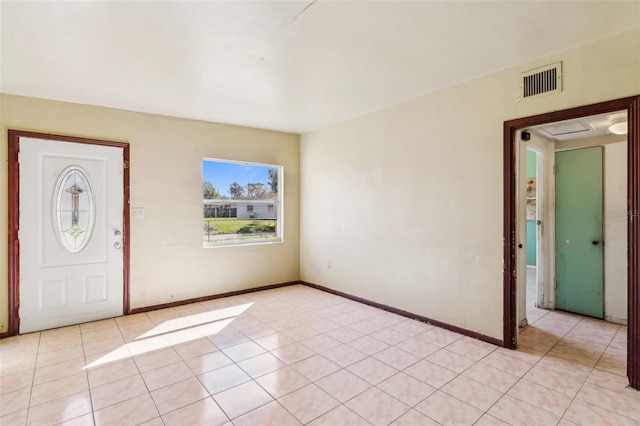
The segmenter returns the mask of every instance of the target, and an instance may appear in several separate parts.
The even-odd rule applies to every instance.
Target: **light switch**
[[[132,214],[133,218],[135,218],[139,219],[144,218],[144,207],[132,207]]]

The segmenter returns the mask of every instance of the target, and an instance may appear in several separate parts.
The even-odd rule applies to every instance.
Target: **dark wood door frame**
[[[8,137],[8,287],[8,310],[9,316],[8,331],[2,335],[11,336],[19,334],[20,319],[19,314],[20,299],[19,290],[20,279],[19,258],[20,254],[19,227],[19,184],[20,180],[19,165],[20,137],[25,137],[68,142],[107,146],[123,148],[123,200],[124,204],[123,213],[123,313],[127,315],[130,311],[129,287],[130,251],[130,228],[129,199],[129,143],[49,134],[17,130],[8,130]]]
[[[640,95],[616,100],[528,117],[512,120],[504,122],[503,170],[504,194],[504,263],[503,280],[504,284],[503,341],[505,347],[515,349],[517,344],[516,291],[516,182],[516,159],[517,130],[528,127],[558,121],[578,118],[598,114],[626,110],[628,118],[628,155],[627,159],[628,171],[628,325],[627,374],[631,387],[640,390]]]

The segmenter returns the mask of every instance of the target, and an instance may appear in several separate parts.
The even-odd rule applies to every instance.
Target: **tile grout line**
[[[571,399],[570,403],[568,405],[564,410],[562,415],[560,416],[560,420],[562,420],[566,414],[569,408],[574,401],[579,400],[578,395],[580,391],[588,381],[589,378],[593,372],[596,368],[597,364],[601,358],[615,336],[620,327],[619,327],[614,334],[609,340],[609,342],[600,356],[592,368],[591,366],[589,373],[581,383],[579,389]],[[544,354],[527,372],[531,371],[532,368],[538,365],[539,362],[547,355],[561,342],[581,323],[585,320],[582,318],[572,327],[552,346],[547,350]],[[524,375],[504,394],[505,396],[511,388],[513,388],[519,381],[524,379]],[[551,313],[553,311],[550,311],[542,317],[535,321],[534,323],[539,320]],[[562,357],[559,358],[568,362],[575,362],[573,361],[567,360]],[[521,401],[528,404],[528,401]],[[604,409],[603,406],[598,408]],[[584,364],[577,363],[577,364],[584,365]],[[547,386],[541,385],[539,385],[545,387]],[[612,412],[610,411],[605,409],[607,411]]]
[[[610,339],[609,342],[600,356],[586,378],[583,382],[578,390],[572,399],[571,403],[569,405],[565,410],[563,417],[573,402],[577,400],[582,402],[588,405],[592,405],[596,407],[606,411],[629,419],[634,420],[625,415],[612,411],[606,408],[594,405],[586,401],[579,399],[578,396],[583,387],[587,384],[589,379],[593,373],[596,369],[597,365],[611,343],[617,334],[620,329],[619,325],[616,331]],[[589,383],[591,384],[600,388],[602,387],[595,383]],[[604,369],[600,371],[605,371]]]
[[[576,324],[567,331],[552,347],[547,350],[539,360],[535,362],[532,366],[510,389],[505,392],[505,395],[510,390],[521,380],[523,380],[525,375],[529,372],[536,366],[537,366],[540,361],[553,350],[553,348],[557,346],[563,339],[569,335],[569,333],[583,320],[579,320]],[[564,411],[559,421],[561,421],[565,415],[566,411],[571,404],[571,401]],[[585,378],[582,385],[581,386],[586,382],[587,378]],[[528,404],[528,402],[526,401],[521,401],[523,402]],[[536,407],[534,406],[534,408],[538,408]],[[515,398],[518,399],[520,398]],[[550,413],[553,414],[555,413]]]
[[[89,380],[89,370],[87,367],[89,363],[88,361],[84,344],[84,338],[81,327],[79,325],[79,329],[82,347],[85,364],[85,370],[87,382],[89,398],[89,401],[91,409],[92,420],[94,425],[97,425],[96,412],[94,407],[92,390],[90,381]],[[114,322],[115,324],[115,319]]]
[[[27,407],[27,414],[25,418],[25,425],[29,425],[29,417],[31,413],[31,400],[33,396],[33,390],[35,386],[35,379],[38,361],[40,354],[40,348],[42,340],[42,333],[38,331],[38,342],[36,352],[36,357],[34,363],[34,368],[29,395]]]
[[[145,381],[139,366],[135,359],[135,357],[128,347],[129,343],[131,343],[126,341],[124,334],[123,336],[122,330],[119,324],[114,320],[120,334],[124,342],[124,345],[127,349],[129,353],[130,358],[133,362],[144,384],[148,394],[158,414],[158,418],[164,423],[161,416],[160,411],[153,397],[146,381]],[[144,313],[147,317],[148,319],[148,314]],[[110,405],[112,406],[118,403]],[[102,409],[107,408],[106,406]],[[123,402],[125,401],[120,401]],[[98,423],[93,423],[96,424]]]

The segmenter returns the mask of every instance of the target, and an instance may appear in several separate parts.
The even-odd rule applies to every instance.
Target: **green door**
[[[559,309],[603,319],[603,192],[602,147],[594,147],[560,152],[556,153],[556,275],[557,282],[556,295],[556,305]]]

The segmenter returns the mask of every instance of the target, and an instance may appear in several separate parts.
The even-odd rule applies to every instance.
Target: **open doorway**
[[[628,169],[625,206],[626,232],[627,255],[623,266],[616,268],[628,278],[626,291],[628,320],[627,339],[627,376],[632,387],[640,389],[640,314],[638,310],[640,306],[640,267],[640,225],[634,213],[640,213],[640,117],[640,97],[633,97],[505,122],[504,131],[504,188],[505,192],[504,217],[505,244],[504,271],[504,346],[514,349],[518,343],[518,325],[522,325],[522,300],[517,296],[527,289],[517,277],[525,277],[521,250],[526,249],[526,232],[518,219],[524,214],[521,202],[524,198],[521,177],[522,167],[521,142],[523,130],[537,130],[541,126],[603,114],[626,113],[628,122],[627,150],[625,158]],[[546,309],[555,309],[558,303],[554,280],[541,286],[542,292],[536,295],[536,301]],[[535,219],[549,235],[555,229],[554,218],[547,215]],[[548,261],[547,270],[553,267],[549,264],[556,258],[557,243],[547,246],[549,252],[542,258]],[[577,151],[584,148],[576,142],[565,142],[562,151]],[[602,237],[594,236],[591,243],[595,249],[602,241]],[[547,212],[555,208],[552,197],[547,197]],[[567,245],[573,244],[573,239],[568,237],[562,241]],[[546,155],[547,160],[555,162],[555,147],[553,156]]]
[[[554,278],[552,272],[554,267],[553,258],[549,259],[550,250],[549,243],[553,237],[553,230],[550,226],[549,209],[552,204],[550,194],[550,186],[553,182],[549,177],[553,172],[553,145],[538,137],[529,129],[519,130],[518,163],[518,251],[518,277],[527,277],[518,281],[518,327],[523,328],[542,317],[549,306],[549,284]]]
[[[526,276],[526,280],[518,280],[520,284],[518,294],[520,315],[526,315],[518,321],[521,328],[545,315],[544,309],[556,309],[596,318],[623,325],[627,325],[627,275],[626,264],[627,242],[627,134],[615,134],[607,129],[614,123],[627,123],[626,111],[619,111],[529,127],[520,131],[520,167],[518,187],[524,195],[520,198],[518,239],[524,247],[517,252],[520,258],[518,277]]]

